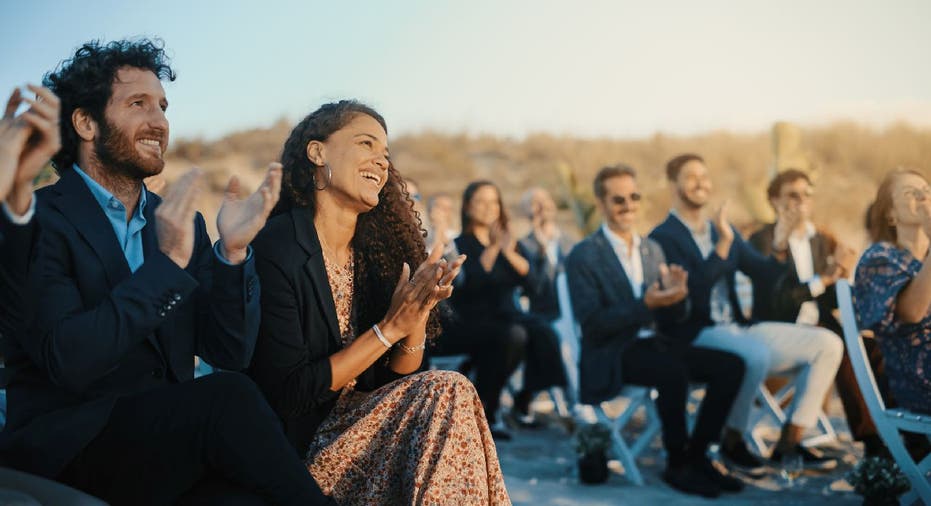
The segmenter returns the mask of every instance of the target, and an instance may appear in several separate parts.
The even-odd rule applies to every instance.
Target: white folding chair
[[[577,396],[577,367],[573,365],[578,361],[578,338],[574,339],[575,343],[575,351],[573,355],[571,350],[567,350],[567,340],[560,325],[563,318],[563,310],[560,309],[560,316],[552,325],[560,341],[560,351],[567,377],[567,385],[565,389],[558,387],[550,387],[546,392],[552,402],[557,413],[564,418],[570,417],[575,408]],[[523,379],[523,367],[521,365],[511,377],[503,394],[505,397],[503,405],[512,403],[516,394],[520,389]],[[515,293],[514,306],[525,313],[529,310],[529,301]],[[565,307],[557,289],[560,307]],[[565,274],[561,272],[562,282],[565,283]],[[557,287],[560,281],[557,276]],[[568,289],[565,296],[568,297]]]
[[[758,409],[754,411],[747,436],[753,443],[760,455],[767,455],[771,449],[763,437],[766,428],[765,422],[770,421],[775,427],[780,429],[787,422],[787,417],[781,406],[794,394],[796,383],[794,377],[775,394],[771,393],[765,385],[761,385],[758,392],[757,399],[760,405]],[[821,410],[818,415],[816,428],[818,433],[802,439],[801,444],[808,447],[828,444],[837,441],[837,434],[826,414]]]
[[[931,416],[914,413],[903,409],[887,409],[879,391],[857,324],[849,285],[846,280],[839,280],[836,285],[837,295],[846,347],[860,389],[880,436],[896,462],[911,484],[911,490],[900,498],[900,504],[908,505],[920,500],[923,504],[931,504],[931,484],[928,480],[928,474],[931,469],[931,455],[916,463],[911,457],[905,447],[899,431],[902,430],[931,436]]]
[[[580,419],[590,418],[585,412],[593,414],[595,419],[611,429],[612,453],[620,462],[628,479],[636,485],[644,485],[644,480],[635,459],[646,449],[661,430],[660,420],[654,402],[655,390],[645,387],[625,386],[616,399],[595,405],[578,406],[576,414]],[[578,400],[579,377],[578,364],[581,333],[580,328],[573,315],[566,273],[560,273],[556,279],[556,284],[560,310],[560,318],[553,323],[561,339],[561,349],[566,366],[569,388],[572,396]],[[623,431],[641,408],[644,412],[646,425],[637,437],[631,443],[624,437]],[[609,417],[603,406],[621,398],[626,399],[627,403],[622,412],[615,418]]]

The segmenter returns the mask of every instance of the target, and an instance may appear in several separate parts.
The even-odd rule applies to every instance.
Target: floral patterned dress
[[[875,334],[885,361],[885,369],[891,391],[898,405],[911,411],[931,413],[931,314],[926,314],[922,321],[916,324],[904,323],[897,319],[895,310],[898,293],[917,275],[923,264],[907,250],[886,242],[879,242],[870,246],[861,258],[856,269],[854,292],[856,311],[861,329],[871,329]]]
[[[449,371],[431,371],[404,377],[371,392],[354,391],[354,381],[345,386],[334,408],[318,429],[309,449],[307,466],[325,494],[332,496],[341,505],[509,505],[510,501],[506,491],[495,448],[484,414],[482,405],[470,381],[458,373]],[[348,345],[355,336],[352,320],[352,262],[340,269],[325,261],[344,345]]]

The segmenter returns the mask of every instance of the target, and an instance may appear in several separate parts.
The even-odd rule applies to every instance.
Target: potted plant
[[[589,484],[596,484],[605,482],[608,478],[607,451],[611,443],[611,430],[601,423],[581,425],[576,432],[575,438],[578,461],[579,477],[581,482]]]
[[[872,456],[862,460],[846,474],[845,478],[863,498],[863,506],[881,506],[898,504],[898,496],[910,489],[910,484],[895,462],[882,457]]]

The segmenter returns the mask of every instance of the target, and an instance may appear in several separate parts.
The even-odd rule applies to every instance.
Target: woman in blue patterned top
[[[862,256],[856,270],[855,303],[861,329],[870,329],[875,333],[884,357],[889,386],[897,404],[902,407],[916,412],[931,413],[931,378],[927,373],[931,368],[931,265],[926,261],[931,233],[931,188],[923,175],[911,170],[897,170],[887,176],[879,188],[870,215],[870,234],[874,242]]]

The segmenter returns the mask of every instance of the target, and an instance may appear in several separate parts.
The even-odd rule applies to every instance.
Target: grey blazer
[[[648,309],[641,298],[635,298],[628,277],[603,231],[599,229],[576,246],[567,258],[566,269],[574,316],[582,328],[582,337],[580,363],[580,401],[590,404],[607,400],[617,395],[623,386],[621,363],[622,354],[628,345],[636,340],[641,327],[654,328],[654,316],[661,312],[677,320],[684,320],[688,314],[688,299],[672,307],[654,311]],[[644,236],[640,245],[645,288],[660,280],[659,267],[666,259],[659,244]]]
[[[557,275],[563,271],[566,258],[572,247],[572,242],[566,235],[561,235],[558,241],[557,265],[552,265],[548,260],[545,249],[532,232],[518,241],[519,253],[528,261],[530,268],[524,284],[524,290],[530,302],[530,312],[541,315],[551,320],[558,319],[560,312],[555,282]]]

